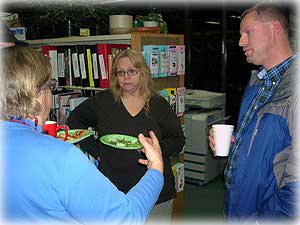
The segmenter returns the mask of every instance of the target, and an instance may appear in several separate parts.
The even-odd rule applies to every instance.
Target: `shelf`
[[[143,45],[184,45],[184,35],[178,34],[160,34],[156,33],[140,32],[132,32],[131,35],[131,47],[136,50],[141,51],[143,50]]]
[[[74,86],[58,86],[58,88],[70,89],[77,90],[88,90],[99,91],[103,91],[107,89],[105,88],[88,87]]]
[[[154,81],[156,85],[156,88],[159,90],[166,88],[174,87],[178,88],[179,87],[183,87],[184,85],[184,75],[178,75],[176,76],[170,76],[157,78],[153,78]]]
[[[94,36],[84,37],[76,36],[57,38],[45,39],[31,40],[27,40],[25,41],[33,47],[37,47],[49,45],[61,46],[66,45],[71,45],[86,44],[90,45],[102,43],[106,43],[111,44],[109,43],[115,44],[113,43],[120,44],[131,44],[131,34],[119,34],[115,35],[108,35]]]
[[[184,79],[180,77],[182,77],[185,75],[180,75],[178,76],[171,76],[160,78],[153,78],[154,82],[156,83],[156,87],[160,90],[165,88],[174,87],[178,87],[185,86],[178,81],[182,80]],[[87,87],[77,86],[58,86],[59,88],[79,90],[93,90],[102,91],[108,89],[106,88]]]

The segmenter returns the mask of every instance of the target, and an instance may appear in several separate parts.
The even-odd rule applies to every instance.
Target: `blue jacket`
[[[143,224],[151,210],[157,200],[163,185],[163,175],[158,171],[153,169],[149,170],[136,186],[133,187],[126,195],[120,191],[102,174],[98,170],[78,148],[71,144],[56,139],[50,136],[41,133],[41,128],[39,127],[35,130],[31,121],[26,121],[30,126],[13,122],[8,122],[2,121],[0,124],[1,148],[4,158],[4,191],[3,196],[4,200],[3,205],[4,209],[3,213],[5,218],[10,221],[21,222],[42,222],[47,224],[50,222],[68,222],[85,224],[94,221],[99,224],[113,223],[122,224],[126,223],[135,224]]]
[[[299,99],[297,96],[296,86],[300,87],[297,77],[297,68],[296,64],[299,58],[296,58],[287,71],[283,74],[282,79],[277,88],[271,100],[260,108],[249,123],[241,142],[235,172],[233,175],[233,180],[232,187],[226,191],[226,207],[227,217],[229,221],[261,220],[268,220],[272,218],[294,218],[296,214],[296,184],[299,184],[297,178],[297,159],[299,159],[299,143],[296,143],[296,127],[299,122]],[[252,75],[242,101],[239,118],[238,126],[252,101],[258,91],[261,82],[256,75]]]

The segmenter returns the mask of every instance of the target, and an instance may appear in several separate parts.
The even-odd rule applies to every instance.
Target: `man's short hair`
[[[288,9],[280,5],[273,3],[259,3],[244,11],[241,16],[241,21],[244,17],[244,16],[251,12],[255,11],[257,15],[257,19],[263,21],[267,22],[276,20],[279,21],[282,27],[287,34],[288,34],[289,26],[289,20],[287,10]]]

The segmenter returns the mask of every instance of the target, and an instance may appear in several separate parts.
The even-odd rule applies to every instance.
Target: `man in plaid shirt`
[[[252,75],[244,94],[241,105],[237,127],[232,142],[225,171],[226,203],[226,217],[231,222],[273,220],[294,220],[297,216],[296,186],[299,185],[297,174],[297,160],[299,153],[299,144],[296,138],[296,127],[299,122],[299,101],[297,97],[296,88],[300,85],[297,76],[297,65],[300,58],[294,54],[289,41],[288,32],[288,20],[281,9],[271,4],[258,4],[244,12],[241,19],[239,44],[243,49],[249,63],[262,66],[257,73]],[[211,148],[214,152],[214,141],[211,129],[209,136]]]

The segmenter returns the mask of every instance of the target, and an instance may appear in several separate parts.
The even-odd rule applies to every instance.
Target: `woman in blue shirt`
[[[4,204],[4,218],[9,221],[22,222],[72,222],[87,223],[93,221],[103,223],[128,223],[139,224],[144,223],[153,206],[157,200],[163,185],[163,164],[160,147],[157,139],[153,132],[149,132],[153,144],[148,143],[143,135],[138,135],[148,160],[139,159],[139,163],[147,165],[148,171],[141,179],[126,195],[118,190],[87,158],[80,150],[73,145],[44,134],[41,127],[48,116],[51,104],[51,90],[57,82],[50,80],[51,69],[48,59],[41,53],[29,47],[10,47],[1,50],[2,63],[1,72],[1,93],[0,97],[1,109],[0,131],[1,129],[2,150],[4,158],[4,186],[3,190]]]

